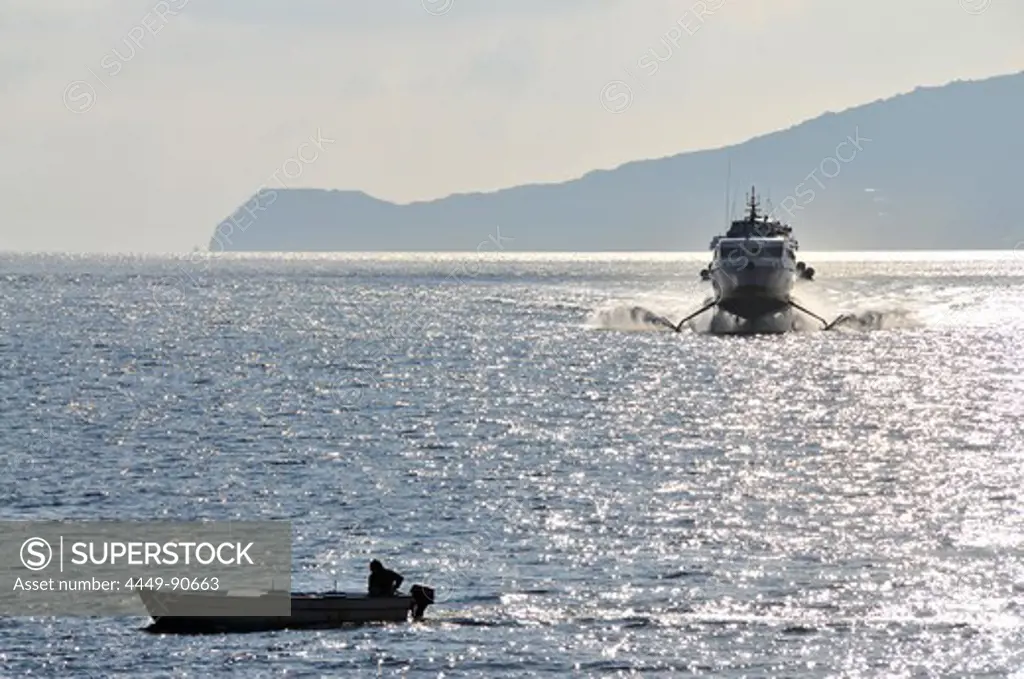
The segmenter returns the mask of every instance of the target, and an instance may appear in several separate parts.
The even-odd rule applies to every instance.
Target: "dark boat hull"
[[[712,267],[710,275],[716,298],[718,308],[743,320],[754,320],[779,313],[789,308],[792,291],[796,276],[795,271],[782,267],[750,267],[737,270],[723,266]]]
[[[433,590],[417,585],[410,594],[387,597],[370,597],[365,595],[332,592],[315,594],[283,592],[256,597],[232,597],[228,595],[194,594],[171,595],[150,590],[141,590],[140,595],[154,621],[148,630],[154,632],[190,634],[260,632],[287,629],[325,629],[371,623],[400,623],[419,618],[433,601]],[[290,600],[290,615],[265,615],[258,612],[267,610],[266,597]],[[194,615],[200,609],[205,615]],[[217,614],[222,609],[226,614]]]

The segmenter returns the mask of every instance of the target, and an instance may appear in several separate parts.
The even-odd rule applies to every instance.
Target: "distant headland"
[[[458,194],[431,201],[395,205],[358,191],[302,189],[263,189],[217,226],[209,247],[216,251],[472,251],[496,224],[509,239],[506,250],[551,251],[702,251],[726,223],[725,188],[729,167],[735,203],[742,206],[743,192],[755,183],[776,217],[793,225],[807,250],[1010,249],[1024,239],[1020,191],[1024,188],[1024,73],[925,88],[817,118],[728,147],[631,162],[610,170],[599,170],[563,183],[519,186],[488,193]]]

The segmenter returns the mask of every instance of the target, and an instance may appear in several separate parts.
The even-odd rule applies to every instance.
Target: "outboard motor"
[[[419,620],[423,618],[424,613],[428,606],[434,603],[435,599],[435,594],[434,589],[417,584],[411,587],[410,594],[413,598],[413,602],[412,612],[414,620]]]

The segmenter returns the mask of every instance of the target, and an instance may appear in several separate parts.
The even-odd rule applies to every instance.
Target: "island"
[[[923,88],[835,113],[830,111],[810,120],[730,146],[632,162],[560,183],[525,185],[484,193],[457,194],[429,201],[396,204],[353,190],[263,188],[217,225],[209,244],[212,251],[472,251],[497,227],[505,240],[501,249],[523,251],[705,251],[712,236],[720,231],[744,204],[744,191],[756,183],[774,217],[797,227],[804,250],[889,250],[1012,249],[1024,239],[1016,193],[1024,183],[1024,132],[1024,72]]]

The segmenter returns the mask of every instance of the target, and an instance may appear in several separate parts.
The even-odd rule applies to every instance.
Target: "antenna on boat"
[[[759,205],[756,196],[756,187],[752,186],[747,206],[749,210],[746,219],[750,222],[756,221],[757,217],[757,209]]]

